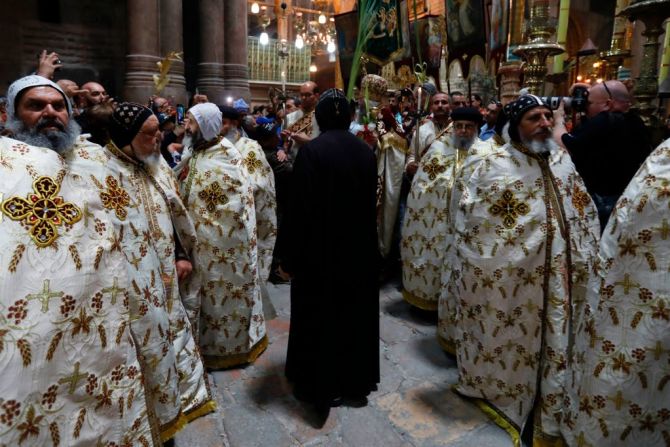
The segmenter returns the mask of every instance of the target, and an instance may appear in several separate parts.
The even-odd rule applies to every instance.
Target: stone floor
[[[289,285],[268,285],[271,298],[279,316],[268,323],[270,345],[265,353],[252,365],[245,368],[210,373],[210,383],[219,407],[218,411],[193,422],[175,437],[177,447],[196,446],[210,447],[227,446],[237,447],[268,446],[326,446],[397,447],[450,446],[505,447],[513,445],[507,434],[492,423],[476,408],[449,390],[457,378],[456,364],[442,352],[435,338],[436,317],[411,309],[403,300],[394,283],[384,286],[380,292],[380,332],[381,382],[378,391],[370,395],[368,406],[362,408],[334,407],[324,427],[316,430],[312,425],[312,413],[293,397],[283,374],[289,327]]]

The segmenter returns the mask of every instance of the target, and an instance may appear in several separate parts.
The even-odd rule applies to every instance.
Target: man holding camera
[[[651,151],[650,135],[639,116],[629,111],[631,104],[631,97],[625,85],[621,81],[609,80],[589,87],[585,110],[585,116],[573,132],[568,133],[565,126],[565,113],[563,103],[554,112],[554,136],[557,142],[567,148],[571,155],[574,163],[597,207],[602,231],[606,225],[614,205],[644,160]],[[578,110],[573,103],[573,109]]]

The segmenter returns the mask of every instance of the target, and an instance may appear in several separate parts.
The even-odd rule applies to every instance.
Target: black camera
[[[541,97],[540,99],[553,110],[558,109],[561,101],[563,101],[567,112],[585,113],[588,105],[588,97],[589,93],[587,88],[582,86],[578,86],[574,88],[572,96],[568,97],[553,96]]]

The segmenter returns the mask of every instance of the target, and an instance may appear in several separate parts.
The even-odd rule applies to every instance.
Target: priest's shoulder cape
[[[126,258],[114,245],[115,237],[114,227],[95,195],[96,188],[88,181],[81,182],[70,174],[64,161],[55,151],[31,146],[6,138],[0,138],[0,367],[3,379],[0,383],[0,443],[7,445],[52,445],[85,446],[100,444],[160,445],[155,415],[147,404],[147,394],[135,340],[130,329],[130,301],[136,293],[131,285]]]

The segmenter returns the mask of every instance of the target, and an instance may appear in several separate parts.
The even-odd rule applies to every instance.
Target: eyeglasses
[[[473,130],[477,127],[473,124],[457,123],[454,124],[454,129],[459,130]]]

